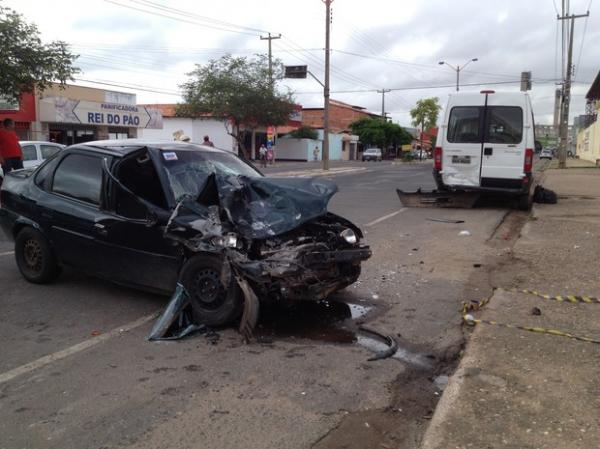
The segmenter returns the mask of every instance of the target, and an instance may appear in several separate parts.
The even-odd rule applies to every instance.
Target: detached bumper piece
[[[478,192],[474,192],[458,191],[454,192],[450,191],[441,191],[437,190],[425,191],[419,189],[415,191],[408,192],[397,189],[397,193],[401,203],[405,207],[416,207],[420,208],[431,207],[456,208],[472,208],[480,197],[482,195]]]

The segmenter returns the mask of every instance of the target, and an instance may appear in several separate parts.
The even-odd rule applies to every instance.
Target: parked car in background
[[[380,148],[369,148],[364,151],[362,157],[362,161],[382,161],[383,157],[382,156],[382,152]]]
[[[552,159],[553,157],[553,151],[549,148],[543,148],[540,153],[540,159]]]
[[[348,220],[327,211],[327,204],[337,189],[333,181],[321,178],[266,178],[252,166],[229,152],[210,147],[180,142],[156,142],[134,139],[91,142],[70,146],[35,169],[29,168],[8,173],[0,191],[0,226],[15,243],[15,259],[22,274],[29,282],[46,283],[57,277],[63,264],[122,285],[171,294],[179,281],[186,289],[197,321],[209,325],[222,325],[239,317],[245,300],[319,300],[354,283],[360,275],[361,262],[371,257],[371,250],[363,243],[361,230]]]
[[[36,167],[42,163],[43,161],[64,149],[65,145],[50,142],[40,141],[19,141],[23,152],[23,162],[24,168]],[[3,171],[0,167],[0,185],[4,176]]]

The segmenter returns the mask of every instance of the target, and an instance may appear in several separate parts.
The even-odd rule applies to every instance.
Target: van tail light
[[[434,167],[437,171],[442,169],[442,147],[435,147],[434,152]]]
[[[533,153],[534,155],[533,149],[529,148],[528,147],[525,151],[524,168],[524,173],[528,174],[531,173],[532,169],[533,161]]]

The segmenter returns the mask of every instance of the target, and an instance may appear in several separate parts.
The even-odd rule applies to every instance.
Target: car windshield
[[[172,150],[162,150],[161,153],[163,165],[176,201],[186,196],[197,197],[210,174],[214,174],[226,176],[235,176],[260,177],[261,175],[258,171],[232,154],[206,151]]]

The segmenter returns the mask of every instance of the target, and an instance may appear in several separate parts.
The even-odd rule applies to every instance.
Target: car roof
[[[47,144],[54,145],[58,146],[65,147],[65,145],[55,142],[43,141],[32,141],[26,140],[28,141],[20,141],[18,142],[22,145],[35,144]]]
[[[233,154],[232,152],[204,145],[188,142],[164,140],[132,139],[122,139],[118,140],[106,140],[92,141],[74,145],[68,148],[83,148],[87,150],[95,151],[105,153],[109,153],[116,156],[124,156],[138,150],[145,148],[155,148],[163,150],[192,151],[198,151]]]

